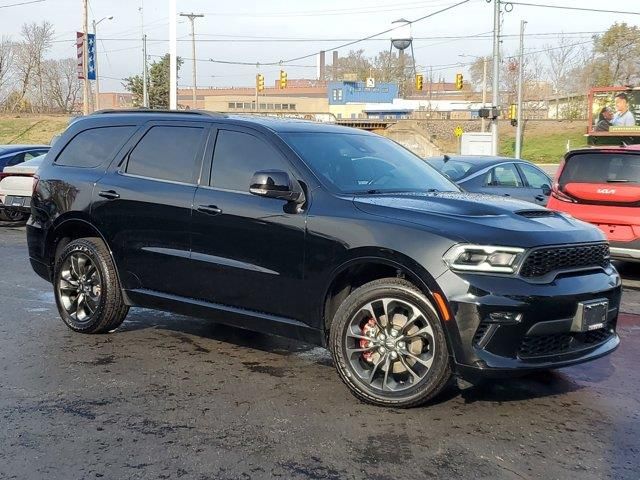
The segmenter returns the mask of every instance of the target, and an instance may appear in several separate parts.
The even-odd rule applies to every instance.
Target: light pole
[[[487,66],[488,64],[486,55],[482,57],[471,55],[463,54],[459,57],[471,57],[477,59],[482,58],[483,62],[483,72],[482,95],[482,108],[485,108],[486,104],[487,82]],[[485,124],[485,119],[483,116],[481,119],[481,132],[485,132],[486,127]]]
[[[523,60],[524,38],[523,40],[526,21],[521,19],[520,34],[519,70],[518,76],[517,97],[517,124],[515,150],[515,158],[521,158],[522,138],[523,127],[522,123],[523,119],[522,111],[523,97],[523,77],[524,67]]]
[[[491,125],[492,141],[492,155],[498,155],[499,147],[498,143],[499,141],[498,122],[500,109],[499,104],[499,78],[500,56],[500,44],[501,0],[493,0],[494,4],[493,47],[493,76],[492,80],[493,84],[492,93],[492,107],[498,110],[496,118],[492,119]]]
[[[195,18],[200,18],[205,16],[202,14],[196,14],[192,13],[188,14],[184,13],[181,13],[178,15],[189,18],[191,26],[192,46],[192,104],[193,102],[192,108],[197,109],[196,98],[196,56],[195,41],[194,22]]]
[[[96,53],[94,61],[95,77],[95,110],[100,110],[99,91],[99,82],[98,59],[98,50],[96,47]],[[93,20],[92,23],[94,37],[94,41],[97,41],[97,34],[96,36],[97,27],[102,21],[107,20],[111,20],[114,18],[111,14],[110,16],[104,17],[97,21]]]

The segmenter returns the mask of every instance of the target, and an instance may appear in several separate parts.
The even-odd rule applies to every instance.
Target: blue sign
[[[88,54],[88,66],[87,70],[88,74],[87,76],[89,80],[96,80],[96,43],[94,34],[87,34],[88,42],[87,50]]]

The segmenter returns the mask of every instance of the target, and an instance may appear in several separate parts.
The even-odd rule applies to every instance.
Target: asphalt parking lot
[[[625,291],[619,327],[622,345],[613,355],[588,364],[518,379],[495,382],[460,392],[453,388],[430,406],[409,410],[380,409],[359,403],[340,382],[326,351],[299,343],[233,329],[197,319],[139,309],[132,310],[123,326],[113,334],[98,336],[75,335],[59,321],[50,286],[35,275],[28,264],[24,228],[0,227],[0,478],[28,479],[127,478],[240,479],[401,479],[433,478],[548,479],[636,479],[640,478],[640,267],[624,265]]]

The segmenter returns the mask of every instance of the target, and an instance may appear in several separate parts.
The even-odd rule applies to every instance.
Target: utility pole
[[[190,21],[191,26],[192,46],[192,104],[193,104],[192,108],[197,108],[196,101],[196,50],[195,41],[194,22],[195,18],[201,18],[205,16],[202,14],[196,14],[192,13],[188,14],[184,13],[180,13],[179,16],[187,17]]]
[[[96,52],[94,61],[95,77],[95,110],[100,110],[99,89],[99,79],[98,64],[97,43],[96,46]],[[111,15],[107,17],[104,17],[96,22],[95,18],[92,22],[93,29],[94,41],[97,42],[97,27],[102,21],[107,20],[112,20],[114,17]]]
[[[143,46],[142,50],[143,56],[143,108],[149,108],[149,104],[148,85],[147,87],[148,81],[148,76],[147,59],[146,46],[147,38],[146,34],[143,34],[142,39]]]
[[[169,47],[170,61],[170,90],[169,94],[170,100],[170,109],[174,110],[177,109],[177,39],[176,24],[177,0],[169,0],[169,15],[170,37],[169,35],[170,43]]]
[[[485,55],[483,58],[483,75],[482,98],[482,107],[485,108],[486,106],[487,82],[487,71],[488,63],[487,58]],[[481,119],[481,132],[485,133],[486,129],[486,121],[483,116]]]
[[[498,155],[498,142],[499,138],[498,133],[499,103],[499,78],[500,56],[500,10],[501,4],[500,0],[494,0],[494,18],[493,41],[493,76],[492,99],[492,107],[498,109],[498,116],[492,120],[491,126],[492,150],[492,155]]]
[[[83,0],[83,78],[83,115],[89,115],[89,99],[90,95],[89,91],[88,68],[88,0]]]
[[[517,100],[517,120],[515,148],[515,158],[521,158],[522,138],[522,125],[523,117],[522,113],[523,95],[523,73],[524,69],[523,58],[524,32],[525,26],[527,22],[521,19],[520,32],[519,69],[518,79]]]

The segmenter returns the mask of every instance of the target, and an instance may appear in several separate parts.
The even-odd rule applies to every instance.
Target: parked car
[[[0,172],[2,172],[5,167],[16,165],[48,152],[51,146],[46,145],[0,145]]]
[[[567,153],[558,170],[548,207],[555,210],[568,213],[577,218],[593,224],[600,228],[608,238],[612,257],[624,261],[640,261],[640,144],[621,147],[603,147],[575,150]]]
[[[453,156],[446,155],[437,157],[430,157],[426,160],[446,176],[468,192],[492,194],[516,198],[541,205],[546,205],[550,194],[552,181],[550,177],[542,170],[533,164],[523,160],[508,157],[488,156]]]
[[[612,352],[620,342],[615,330],[622,287],[619,275],[609,261],[608,243],[599,229],[565,215],[514,199],[467,194],[416,156],[385,137],[346,127],[293,120],[188,112],[96,113],[73,123],[53,147],[40,168],[26,233],[33,270],[52,283],[60,317],[72,331],[101,334],[118,329],[133,305],[211,318],[222,323],[328,346],[341,379],[360,400],[380,405],[409,408],[433,398],[456,376],[473,383],[480,379],[561,367],[594,359]]]
[[[33,178],[36,174],[46,154],[44,154],[22,163],[15,166],[5,167],[4,171],[0,174],[0,220],[9,221],[25,221],[29,216],[31,199],[33,187]]]

